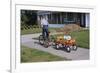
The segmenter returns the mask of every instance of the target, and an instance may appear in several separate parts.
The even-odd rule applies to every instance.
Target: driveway
[[[68,59],[75,60],[89,60],[89,49],[82,48],[78,47],[77,51],[72,51],[69,53],[68,53],[64,50],[57,50],[52,47],[54,46],[47,47],[49,48],[45,48],[37,42],[39,41],[35,39],[31,39],[34,38],[38,37],[41,33],[37,33],[39,34],[34,34],[22,35],[21,38],[21,45],[28,46],[26,47],[33,48],[38,49],[38,50],[47,52],[52,54],[55,55]],[[56,34],[55,32],[54,34]]]

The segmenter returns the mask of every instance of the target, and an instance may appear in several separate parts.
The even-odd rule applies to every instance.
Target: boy
[[[48,24],[49,24],[45,16],[43,16],[41,20],[42,33],[44,40],[46,37],[47,39],[49,35],[48,32]]]

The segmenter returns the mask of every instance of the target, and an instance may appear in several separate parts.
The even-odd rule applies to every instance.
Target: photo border
[[[42,70],[38,67],[34,68],[33,66],[39,65],[38,66],[41,64],[42,66],[45,65],[45,66],[48,65],[50,69],[52,66],[53,68],[51,69],[55,68],[55,69],[57,68],[53,67],[54,64],[56,65],[60,64],[59,65],[63,67],[59,67],[56,69],[61,69],[65,67],[67,68],[70,67],[74,67],[72,68],[78,67],[78,69],[81,65],[81,67],[84,66],[82,67],[86,66],[84,67],[89,66],[94,66],[95,64],[95,51],[92,49],[90,53],[91,53],[90,58],[90,59],[88,62],[87,60],[81,61],[83,63],[84,61],[84,65],[80,63],[80,65],[72,65],[80,62],[78,61],[71,61],[72,64],[71,65],[68,61],[66,62],[67,61],[57,62],[56,63],[54,62],[37,63],[32,63],[34,64],[30,63],[21,65],[18,65],[18,60],[20,59],[16,58],[17,54],[16,49],[18,46],[15,45],[18,44],[16,40],[17,37],[16,36],[17,32],[15,31],[19,28],[16,28],[17,24],[16,26],[17,19],[16,21],[17,18],[16,17],[16,5],[24,5],[33,6],[48,7],[53,7],[53,8],[57,7],[59,9],[61,7],[63,9],[69,8],[71,7],[70,6],[63,6],[65,7],[61,6],[54,6],[38,5],[36,5],[32,4],[34,5],[30,4],[14,4],[15,6],[13,9],[12,7],[11,14],[12,12],[11,17],[12,17],[11,20],[11,71],[13,73],[13,72],[22,71],[26,69],[27,69],[27,71],[32,71],[34,70],[32,69],[37,70]],[[90,45],[90,49],[91,47],[94,48],[94,37],[95,33],[94,30],[95,30],[94,27],[96,26],[92,24],[95,23],[95,9],[96,8],[92,7],[87,8],[89,7],[85,8],[80,6],[79,9],[88,9],[86,13],[89,11],[89,13],[90,13],[92,17],[90,17],[90,25],[91,23],[90,30],[90,41],[91,39]],[[76,4],[75,7],[72,7],[70,8],[74,8],[73,9],[77,8]],[[30,66],[32,67],[28,70],[27,68],[27,67],[31,67]],[[47,68],[43,67],[45,68],[41,68],[44,69],[49,69]],[[26,68],[22,68],[26,66],[27,66]],[[12,25],[12,24],[16,24],[14,25]],[[13,32],[14,29],[15,32]],[[68,66],[65,65],[66,63],[67,65]],[[92,55],[92,60],[91,58]],[[92,29],[93,29],[94,29],[93,31]],[[94,21],[91,21],[92,20]]]

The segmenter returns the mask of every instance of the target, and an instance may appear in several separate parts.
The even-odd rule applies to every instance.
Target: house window
[[[74,13],[66,13],[66,17],[64,19],[64,23],[67,24],[71,24],[75,23],[75,18],[76,18]]]
[[[67,13],[67,21],[74,21],[74,14],[72,13]]]

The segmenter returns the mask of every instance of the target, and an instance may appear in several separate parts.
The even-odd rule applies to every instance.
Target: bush
[[[21,25],[21,30],[25,30],[30,29],[39,28],[39,26],[37,25],[27,25],[23,24],[25,25]]]
[[[75,24],[66,24],[62,29],[61,27],[58,31],[57,29],[57,32],[62,32],[69,33],[74,31],[78,31],[82,29],[79,25]]]
[[[33,25],[33,28],[39,28],[39,26],[37,25]]]

